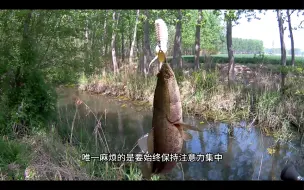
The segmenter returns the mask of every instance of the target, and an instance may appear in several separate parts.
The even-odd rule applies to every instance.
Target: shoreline
[[[294,133],[291,125],[296,124],[299,128],[303,124],[302,120],[301,111],[304,107],[300,102],[302,97],[294,92],[298,89],[301,78],[296,81],[291,77],[287,78],[287,85],[292,86],[288,96],[280,94],[278,90],[278,82],[279,76],[275,73],[269,73],[268,69],[258,68],[249,72],[247,67],[239,66],[246,72],[247,76],[243,74],[237,74],[236,84],[229,88],[226,83],[224,72],[217,69],[209,71],[202,69],[185,74],[181,72],[175,72],[175,76],[179,87],[182,102],[183,114],[201,118],[205,121],[220,122],[235,126],[240,122],[245,122],[251,127],[261,127],[262,132],[267,135],[272,135],[284,141],[291,136],[284,133]],[[136,72],[131,72],[127,70],[115,75],[112,73],[103,73],[100,75],[94,75],[88,78],[83,75],[76,86],[78,90],[98,95],[101,94],[105,96],[116,98],[136,104],[144,105],[145,108],[152,110],[155,86],[156,86],[156,78],[153,76],[144,76]],[[249,84],[244,84],[241,80],[249,80]],[[249,77],[257,78],[253,82]],[[288,132],[284,128],[288,127]],[[292,124],[285,124],[287,122]]]

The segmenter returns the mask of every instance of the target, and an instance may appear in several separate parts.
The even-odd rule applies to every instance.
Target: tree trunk
[[[105,10],[106,11],[105,13],[105,17],[103,31],[103,36],[102,38],[103,44],[102,43],[103,46],[101,53],[102,51],[102,55],[106,55],[106,46],[107,40],[106,42],[107,32],[107,16],[108,12],[109,11]]]
[[[108,55],[109,53],[109,45],[111,44],[109,44],[107,39],[105,42],[105,55]],[[106,40],[107,38],[108,40],[107,36],[108,36],[112,35],[110,33],[106,33]],[[104,29],[107,31],[107,28]],[[110,20],[110,19],[109,18],[109,20]],[[109,23],[110,25],[110,22]]]
[[[88,22],[90,21],[86,20],[85,33],[85,43],[88,44],[89,38],[88,40],[89,36],[89,32],[88,29],[89,31],[88,26]]]
[[[282,66],[286,66],[286,49],[284,39],[284,30],[283,21],[282,17],[281,10],[277,10],[277,14],[279,29],[280,35],[281,51],[281,62]],[[285,83],[285,79],[286,75],[284,71],[282,71],[281,74],[281,88],[283,91]]]
[[[180,8],[178,11],[178,17],[176,25],[176,30],[174,42],[174,47],[173,56],[172,65],[173,67],[178,66],[180,68],[182,68],[181,48],[182,39],[181,36],[181,30],[182,24],[181,26],[182,14]]]
[[[120,34],[119,36],[118,31],[115,38],[115,43],[116,57],[121,58],[121,54],[120,50],[121,50],[119,42],[120,40]],[[119,24],[118,22],[118,24],[117,27]],[[118,66],[119,68],[119,65]]]
[[[140,73],[145,73],[144,71],[145,63],[145,59],[144,52],[140,52],[139,54],[138,52],[139,64],[139,68],[138,66]],[[141,38],[141,43],[140,45],[142,46],[142,50],[143,50],[145,49],[144,44],[144,38]],[[139,38],[137,38],[137,48],[139,51]]]
[[[84,70],[85,68],[85,73],[89,73],[90,71],[90,58],[89,51],[90,53],[89,46],[89,22],[87,18],[85,21],[84,36],[85,42],[84,46],[85,46],[84,58],[85,56],[85,65]]]
[[[152,56],[152,54],[150,42],[150,29],[149,18],[150,20],[149,10],[145,10],[145,15],[147,19],[146,18],[144,29],[144,33],[145,33],[144,37],[145,49],[146,47],[147,54],[149,57],[148,61],[150,61],[150,60]]]
[[[289,12],[289,10],[287,10],[288,23],[290,35],[291,45],[291,64],[294,68],[295,64],[295,58],[294,43],[293,34],[291,22],[291,16]]]
[[[121,55],[122,57],[121,58],[123,63],[124,61],[125,56],[125,52],[124,48],[125,50],[124,45],[124,30],[122,30],[121,37]],[[123,25],[122,28],[124,27]]]
[[[32,11],[30,11],[27,15],[25,20],[24,23],[23,37],[21,45],[21,59],[23,63],[23,66],[27,66],[28,64],[32,64],[33,59],[32,54],[31,56],[33,50],[32,47],[32,42],[30,38],[29,29],[32,16]],[[18,65],[15,76],[15,87],[17,88],[17,92],[20,92],[19,89],[20,91],[19,87],[21,86],[22,82],[22,68],[20,64],[18,64]]]
[[[198,69],[200,68],[199,57],[200,59],[200,32],[202,17],[202,9],[199,9],[198,12],[198,18],[196,27],[195,42],[195,68]]]
[[[139,51],[141,46],[140,45],[139,34],[137,34],[136,39],[136,48],[137,58],[141,57],[140,56],[140,52]],[[142,41],[143,41],[143,40],[142,39]],[[142,47],[142,49],[143,49],[143,48]],[[134,50],[133,49],[133,51],[134,51]],[[139,66],[139,68],[140,68],[140,67]]]
[[[140,10],[137,10],[136,19],[135,26],[133,34],[133,39],[132,41],[130,50],[129,63],[132,63],[133,59],[134,51],[135,39],[136,41],[137,27],[138,23],[139,15]]]
[[[108,43],[106,43],[105,46],[105,55],[108,55]]]
[[[128,41],[129,45],[128,43],[128,53],[126,53],[128,56],[128,61],[130,57],[130,52],[132,44],[132,38],[133,36],[132,31],[132,27],[129,27],[129,32],[128,39],[129,37]],[[129,19],[129,26],[131,26],[131,19]]]
[[[118,12],[116,16],[116,11],[114,11],[113,14],[113,26],[112,39],[111,43],[112,53],[112,58],[114,73],[115,74],[119,72],[116,56],[115,45],[116,32],[115,30],[117,26],[119,19],[119,14]]]
[[[150,47],[149,30],[149,11],[147,10],[145,10],[145,13],[146,19],[144,23],[144,40],[143,47],[144,55],[142,66],[143,64],[143,70],[144,74],[147,74],[147,65],[151,59],[152,55]]]
[[[226,34],[227,41],[228,59],[228,83],[229,85],[234,82],[235,75],[234,70],[235,63],[234,62],[234,58],[232,46],[232,23],[231,19],[227,19],[226,26],[227,27]]]
[[[27,15],[27,17],[24,23],[23,39],[23,40],[27,41],[29,38],[29,27],[32,16],[32,11],[30,11]]]
[[[96,45],[97,37],[96,33],[96,29],[95,24],[94,26],[90,26],[92,27],[91,31],[92,31],[90,35],[91,40],[89,41],[91,41],[90,46],[91,52],[90,50],[91,57],[90,55],[91,59],[90,60],[93,65],[93,71],[96,71],[95,67],[96,65],[96,60],[100,57],[98,56],[97,58],[96,54],[97,56],[96,51],[96,47],[95,49]]]

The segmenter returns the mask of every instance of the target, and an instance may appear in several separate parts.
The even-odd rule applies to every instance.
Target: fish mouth
[[[158,72],[158,77],[161,78],[168,79],[173,78],[175,77],[174,73],[172,69],[168,63],[164,63],[161,68],[159,74]]]

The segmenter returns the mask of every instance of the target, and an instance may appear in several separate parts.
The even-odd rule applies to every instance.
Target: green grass
[[[6,141],[8,140],[0,140],[0,146],[1,150],[0,157],[0,180],[142,180],[142,176],[140,168],[137,163],[132,163],[102,162],[94,160],[87,162],[81,160],[82,153],[92,153],[96,151],[93,148],[94,143],[89,145],[87,142],[79,142],[82,144],[74,145],[69,143],[62,139],[62,135],[58,134],[57,129],[52,132],[42,133],[33,135],[23,139]],[[158,180],[159,176],[152,176],[151,180]],[[75,133],[73,134],[76,136],[86,135],[87,134]]]
[[[22,142],[14,140],[10,140],[5,136],[0,138],[0,180],[9,179],[20,180],[24,179],[24,171],[25,169],[29,164],[31,157],[29,153],[31,152],[31,151],[28,145]]]
[[[261,55],[255,54],[257,55],[251,54],[235,54],[234,56],[236,64],[237,63],[246,64],[251,63],[256,64],[260,63],[267,64],[273,64],[277,65],[282,63],[280,63],[281,56],[277,55]],[[213,63],[228,63],[228,55],[226,54],[219,54],[217,55],[211,55]],[[182,57],[185,62],[191,63],[194,63],[194,56],[192,55],[186,55]],[[304,58],[302,57],[295,57],[295,64],[302,65],[304,64]],[[291,65],[291,56],[287,56],[287,65]],[[204,56],[200,56],[200,62],[204,63]],[[172,60],[172,57],[167,58],[169,62]]]

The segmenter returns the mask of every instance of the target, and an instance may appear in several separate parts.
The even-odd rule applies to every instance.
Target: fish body
[[[176,81],[174,73],[168,63],[165,63],[161,68],[161,69],[157,76],[158,78],[154,96],[152,125],[153,129],[153,137],[154,149],[153,153],[165,154],[176,153],[181,153],[182,148],[183,144],[183,139],[181,131],[182,129],[181,127],[174,124],[182,122],[182,105],[180,99],[180,95],[179,88]],[[175,166],[176,162],[153,162],[152,173],[156,173],[168,172]]]
[[[185,128],[194,130],[199,131],[197,128],[183,123],[182,118],[182,107],[179,88],[173,71],[168,63],[164,63],[162,66],[160,71],[157,75],[157,83],[154,96],[153,109],[152,130],[146,137],[147,140],[141,141],[148,143],[144,146],[142,142],[139,145],[143,151],[144,148],[150,154],[180,154],[182,151],[183,141],[191,139],[191,136],[183,130]],[[155,174],[168,173],[175,167],[177,162],[161,162],[155,161],[147,164],[148,168],[143,169],[144,177],[149,178],[151,177],[151,174]]]

